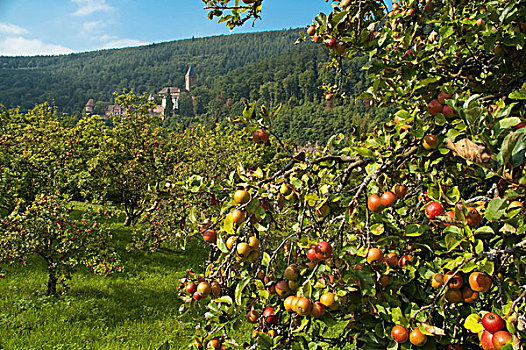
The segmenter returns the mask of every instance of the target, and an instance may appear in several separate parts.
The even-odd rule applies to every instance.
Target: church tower
[[[197,83],[197,75],[193,69],[191,65],[185,77],[185,87],[187,91],[190,91],[192,86],[196,85]]]

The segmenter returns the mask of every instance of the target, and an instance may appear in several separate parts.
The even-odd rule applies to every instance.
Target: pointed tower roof
[[[193,68],[194,67],[190,66],[186,75],[187,76],[197,76],[197,75],[193,69]]]

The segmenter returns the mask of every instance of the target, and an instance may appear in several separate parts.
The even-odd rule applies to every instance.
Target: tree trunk
[[[57,295],[57,291],[56,288],[57,282],[56,271],[54,267],[50,266],[48,266],[48,277],[47,294],[51,296],[53,296]]]
[[[127,226],[133,226],[138,215],[137,216],[137,211],[135,210],[136,206],[134,205],[128,205],[126,201],[125,201],[123,205],[123,207],[125,214],[125,220],[124,225]]]
[[[124,225],[127,226],[132,226],[133,224],[133,220],[132,216],[127,213],[126,214]]]

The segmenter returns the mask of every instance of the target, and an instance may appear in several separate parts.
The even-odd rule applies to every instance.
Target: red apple
[[[195,283],[192,282],[187,285],[186,290],[189,294],[193,295],[197,290],[197,287]]]
[[[335,49],[337,47],[338,43],[336,39],[334,38],[330,38],[328,39],[327,39],[325,43],[326,43],[327,46],[331,49]]]
[[[409,336],[409,331],[404,327],[397,325],[392,328],[391,332],[391,336],[394,341],[398,343],[404,343],[408,340]]]
[[[453,95],[445,91],[441,91],[438,96],[437,99],[437,100],[440,104],[444,104],[445,102],[445,100],[451,99]]]
[[[202,299],[204,297],[197,291],[193,293],[193,297],[195,300],[199,300],[198,301]]]
[[[428,112],[433,116],[439,113],[442,113],[443,109],[443,107],[438,100],[432,100],[432,101],[428,103],[427,108]]]
[[[307,252],[307,258],[311,261],[316,262],[318,261],[318,257],[317,254],[318,250],[316,246],[311,246],[311,247]]]
[[[210,243],[216,243],[217,239],[217,231],[212,229],[211,229],[204,231],[202,234],[204,241]]]
[[[483,331],[480,341],[481,345],[484,350],[496,350],[494,345],[493,344],[493,334],[490,332],[486,330],[484,331]]]
[[[502,331],[498,331],[493,334],[492,342],[495,348],[498,350],[502,349],[503,345],[507,344],[512,342],[512,335],[508,332],[504,330],[500,330]]]
[[[505,323],[503,319],[498,314],[491,312],[486,314],[485,314],[482,319],[482,324],[486,331],[493,333],[497,332],[505,328]]]
[[[318,256],[320,260],[325,260],[330,258],[332,254],[332,248],[331,244],[325,241],[320,241],[317,245],[317,258]]]
[[[268,307],[263,311],[262,315],[267,323],[272,324],[278,323],[279,319],[278,315],[274,314],[274,312],[273,308]]]
[[[443,111],[442,112],[446,117],[450,118],[454,116],[455,115],[455,111],[452,107],[448,105],[444,105],[443,107]]]
[[[444,210],[441,204],[437,202],[431,202],[427,204],[425,211],[427,218],[432,219],[440,215],[444,214]]]

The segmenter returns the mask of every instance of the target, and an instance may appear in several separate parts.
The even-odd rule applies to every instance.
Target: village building
[[[173,111],[177,111],[179,108],[179,101],[181,94],[187,94],[192,97],[190,92],[193,86],[197,85],[197,75],[192,66],[190,66],[185,76],[185,88],[173,87],[165,87],[158,92],[157,95],[161,100],[161,104],[154,107],[151,112],[154,115],[158,115],[162,116],[166,115],[165,111],[167,104],[167,97],[170,96],[172,104]],[[121,115],[123,114],[123,110],[121,106],[117,104],[106,106],[104,113],[104,115],[101,115],[101,119],[109,119],[110,116]],[[85,112],[89,114],[95,114],[95,103],[94,99],[90,98],[85,106]],[[149,101],[155,101],[155,96],[151,94],[149,97]]]

